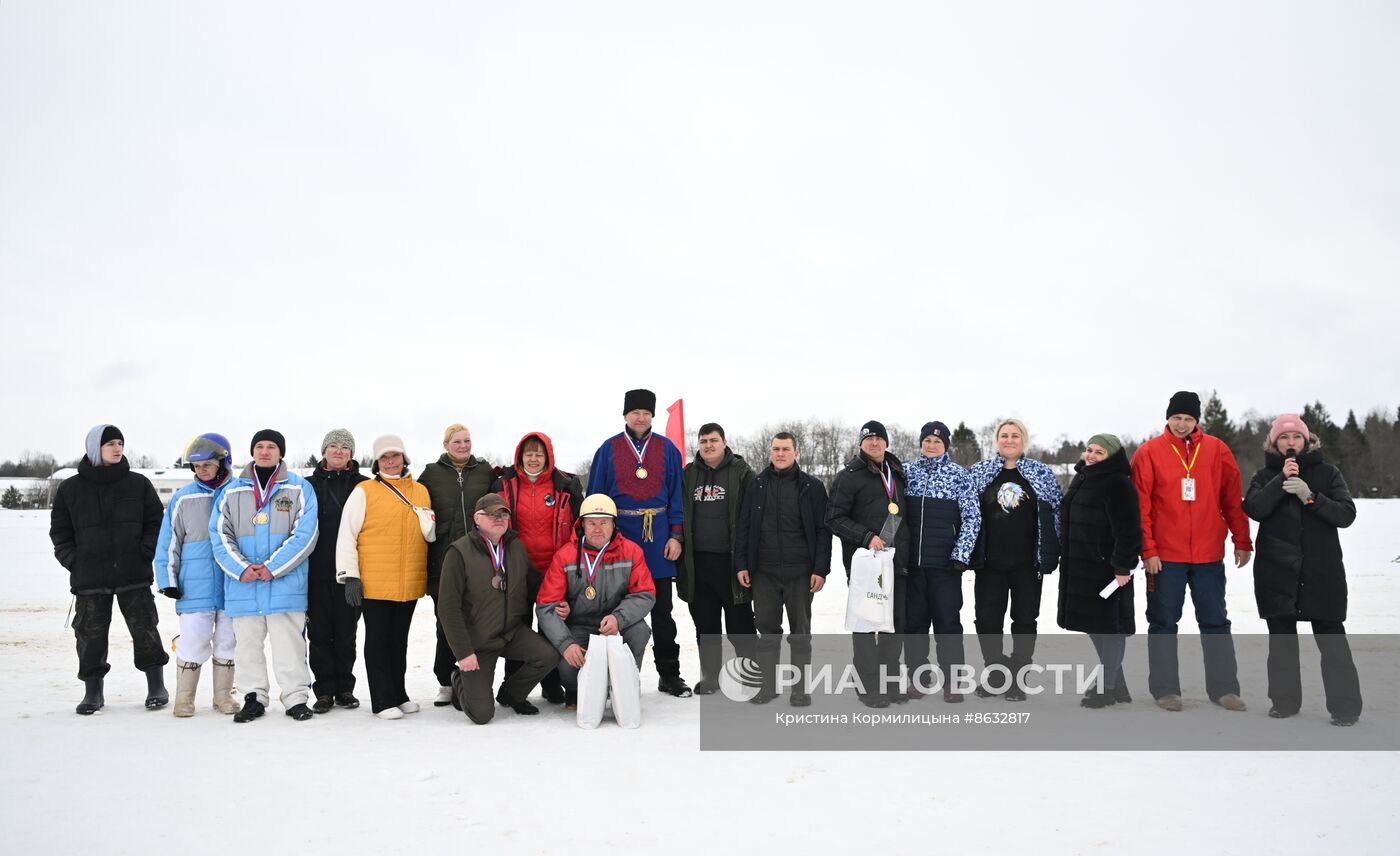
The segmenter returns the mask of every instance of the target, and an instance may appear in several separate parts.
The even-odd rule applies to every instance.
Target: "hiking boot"
[[[565,691],[561,684],[557,681],[541,683],[541,692],[545,701],[551,704],[562,704],[565,700]]]
[[[230,660],[226,661],[213,658],[213,709],[220,713],[228,715],[236,714],[240,708],[233,695],[234,685],[234,662]]]
[[[1023,688],[1018,684],[1013,683],[1004,693],[1004,697],[1007,701],[1020,702],[1027,700],[1027,695]]]
[[[350,692],[337,693],[334,698],[335,704],[348,709],[354,709],[360,706],[359,700]]]
[[[943,690],[943,700],[947,703],[963,703],[964,699],[964,695],[945,686]]]
[[[330,711],[334,705],[334,697],[330,695],[322,695],[317,697],[311,708],[314,714],[324,714]]]
[[[103,678],[98,678],[85,680],[85,694],[82,700],[76,707],[76,713],[80,715],[91,715],[104,707]]]
[[[713,679],[705,678],[697,683],[694,688],[694,694],[699,695],[708,695],[713,694],[719,690],[719,682]]]
[[[1298,710],[1285,710],[1273,705],[1268,713],[1268,717],[1276,719],[1282,719],[1289,718],[1297,714]]]
[[[436,696],[433,701],[434,707],[443,707],[451,705],[453,701],[453,691],[451,686],[440,686]]]
[[[1114,705],[1116,702],[1114,695],[1110,692],[1101,693],[1092,689],[1085,693],[1080,702],[1082,708],[1098,709]]]
[[[777,694],[773,689],[761,687],[758,691],[749,701],[752,704],[761,705],[769,703],[776,698]]]
[[[148,684],[148,693],[145,703],[146,710],[154,710],[162,708],[169,703],[169,694],[164,684],[163,675],[163,665],[152,667],[145,672]]]
[[[809,693],[794,690],[790,695],[790,705],[794,707],[809,707],[812,703],[812,699]]]
[[[1242,712],[1247,710],[1247,706],[1243,700],[1239,695],[1232,693],[1227,693],[1214,700],[1216,704],[1230,711]]]
[[[882,693],[868,693],[857,695],[862,704],[868,707],[878,709],[888,708],[890,705],[890,701],[886,695]]]
[[[1339,727],[1348,727],[1356,725],[1359,719],[1359,716],[1334,716],[1331,720],[1331,725]]]
[[[929,694],[923,692],[915,686],[912,685],[906,690],[905,695],[908,700],[920,700]]]
[[[285,715],[297,721],[306,721],[312,719],[314,715],[308,706],[304,702],[291,707],[285,711]]]
[[[173,715],[180,718],[193,717],[195,710],[195,705],[194,701],[202,664],[185,662],[177,659],[177,682],[175,702],[173,709]]]
[[[1174,694],[1169,694],[1156,698],[1156,703],[1161,709],[1174,712],[1179,712],[1183,710],[1183,704],[1180,695]]]
[[[1125,704],[1132,703],[1132,698],[1125,684],[1120,684],[1112,689],[1111,693],[1115,703],[1120,704]]]
[[[265,711],[265,706],[259,701],[256,693],[248,693],[245,697],[244,704],[238,713],[234,715],[234,723],[242,723],[249,722],[264,715]]]
[[[496,697],[496,701],[500,704],[509,708],[517,714],[522,715],[535,715],[539,713],[539,709],[527,700],[516,701],[511,699],[502,691],[497,693]]]
[[[658,682],[658,690],[662,692],[678,698],[684,698],[692,696],[692,690],[680,675],[662,676]]]

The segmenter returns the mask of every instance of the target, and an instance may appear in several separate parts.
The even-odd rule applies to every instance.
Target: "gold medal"
[[[648,478],[648,472],[644,467],[638,466],[635,472],[636,476],[639,480],[644,480]]]
[[[252,521],[254,525],[263,525],[268,523],[269,518],[266,512],[261,511],[254,515]]]
[[[890,514],[895,515],[899,514],[899,507],[897,503],[892,501],[887,507]]]
[[[588,600],[592,600],[596,598],[597,593],[595,588],[591,585],[588,585],[585,590],[585,596]]]

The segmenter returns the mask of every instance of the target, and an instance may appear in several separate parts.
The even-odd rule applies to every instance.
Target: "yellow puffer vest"
[[[406,602],[423,597],[427,589],[427,564],[428,546],[423,537],[417,515],[380,481],[370,480],[359,483],[355,489],[365,491],[366,503],[364,521],[357,541],[360,573],[366,599]],[[391,481],[415,506],[430,507],[428,490],[406,473],[401,479]]]

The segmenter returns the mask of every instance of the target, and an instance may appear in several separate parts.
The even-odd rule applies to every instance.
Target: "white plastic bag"
[[[849,632],[894,632],[894,549],[890,548],[876,552],[862,548],[856,550],[852,559],[848,590],[845,629]]]
[[[620,635],[605,636],[612,707],[615,719],[621,727],[631,729],[639,727],[641,722],[640,678],[633,653]]]
[[[577,714],[577,723],[581,728],[592,729],[597,728],[601,722],[606,704],[608,689],[608,648],[605,637],[595,634],[590,637],[584,664],[578,673]]]

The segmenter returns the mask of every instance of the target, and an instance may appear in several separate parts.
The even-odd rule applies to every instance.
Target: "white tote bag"
[[[876,552],[862,548],[856,550],[852,559],[848,591],[845,629],[849,632],[894,632],[894,549],[887,549]]]
[[[584,664],[578,673],[577,714],[577,723],[581,728],[592,729],[597,728],[601,722],[606,704],[608,689],[608,648],[605,637],[595,634],[590,637]]]
[[[612,707],[615,719],[620,726],[630,729],[639,727],[641,722],[640,677],[633,654],[620,635],[605,636]]]

